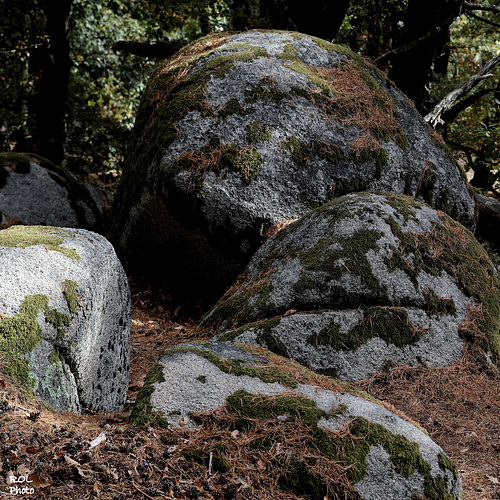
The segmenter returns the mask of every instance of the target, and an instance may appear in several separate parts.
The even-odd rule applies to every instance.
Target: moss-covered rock
[[[357,391],[345,383],[314,373],[301,365],[260,348],[241,344],[212,341],[199,343],[182,344],[166,350],[148,375],[131,415],[131,422],[140,425],[181,425],[197,433],[202,426],[209,425],[211,438],[203,449],[187,448],[180,451],[184,459],[209,466],[211,460],[214,470],[225,472],[241,451],[230,446],[216,445],[218,432],[238,431],[237,441],[245,443],[245,449],[265,450],[269,452],[266,470],[284,491],[319,499],[334,491],[343,498],[357,499],[391,498],[460,499],[461,484],[458,472],[452,461],[420,428],[403,416],[394,414],[367,394]],[[272,453],[271,448],[275,449],[278,441],[282,453]]]
[[[478,345],[496,363],[500,363],[500,281],[496,270],[484,249],[469,231],[449,216],[405,195],[381,193],[356,193],[339,198],[310,213],[273,236],[256,253],[240,279],[202,320],[200,324],[218,328],[220,339],[259,345],[303,363],[317,371],[349,380],[357,380],[381,371],[387,362],[411,365],[426,363],[432,366],[444,366],[461,357],[466,341]]]
[[[64,227],[79,227],[103,233],[105,223],[104,202],[97,190],[68,171],[35,154],[11,153],[0,153],[0,230],[17,224],[38,225],[46,225]]]
[[[54,408],[77,412],[87,407],[95,411],[110,411],[120,409],[125,401],[128,384],[130,321],[130,295],[127,278],[110,244],[105,238],[87,230],[41,226],[16,226],[0,231],[0,361],[2,369],[14,378],[26,389]]]
[[[261,235],[276,223],[302,216],[310,210],[346,193],[363,190],[399,192],[417,196],[443,208],[466,225],[473,226],[475,221],[475,201],[460,173],[445,150],[435,145],[425,123],[400,92],[373,66],[344,47],[294,32],[251,31],[235,35],[214,33],[186,47],[160,67],[146,88],[136,122],[134,143],[128,156],[114,206],[115,220],[113,239],[119,246],[129,265],[143,268],[150,264],[158,272],[174,273],[178,269],[177,281],[198,292],[206,282],[215,293],[230,284],[261,243]]]

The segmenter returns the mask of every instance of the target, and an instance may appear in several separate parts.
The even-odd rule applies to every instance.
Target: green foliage
[[[108,3],[73,0],[70,31],[71,55],[72,63],[66,121],[67,143],[67,165],[72,171],[91,172],[100,176],[103,181],[110,182],[116,179],[128,144],[141,94],[155,63],[144,58],[113,53],[111,46],[120,40],[135,41],[163,41],[174,38],[192,40],[212,31],[220,31],[227,27],[228,5],[224,0],[213,0],[203,3],[192,0],[167,2],[149,2],[116,0]],[[34,98],[39,86],[40,49],[46,41],[45,29],[46,21],[43,4],[34,0],[0,0],[2,15],[0,22],[2,36],[0,42],[0,148],[6,152],[15,146],[20,150],[31,150],[30,138],[34,129],[32,114]]]

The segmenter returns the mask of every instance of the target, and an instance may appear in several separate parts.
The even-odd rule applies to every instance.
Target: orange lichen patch
[[[266,233],[264,234],[262,238],[263,242],[267,241],[268,239],[286,227],[290,224],[298,220],[298,218],[293,218],[295,219],[282,220],[270,227]]]

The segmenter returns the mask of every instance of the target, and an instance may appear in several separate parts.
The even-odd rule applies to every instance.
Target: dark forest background
[[[212,31],[237,31],[255,28],[267,28],[299,31],[345,45],[375,63],[410,97],[429,124],[441,132],[466,169],[475,173],[471,183],[478,188],[499,194],[500,160],[500,2],[496,0],[473,2],[457,0],[248,0],[170,1],[0,0],[0,150],[34,152],[85,176],[112,187],[118,179],[142,91],[149,75],[157,63],[191,41]]]

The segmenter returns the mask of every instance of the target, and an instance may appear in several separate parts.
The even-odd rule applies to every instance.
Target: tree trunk
[[[394,61],[392,70],[391,77],[401,90],[407,94],[415,103],[417,108],[421,113],[429,109],[428,94],[425,88],[429,80],[430,69],[437,51],[443,47],[443,34],[460,13],[464,0],[409,0],[401,45],[406,45],[417,39],[438,28],[433,36],[429,37],[413,49],[407,52],[405,56]]]
[[[72,0],[46,0],[44,5],[46,16],[46,28],[47,42],[38,50],[35,75],[37,84],[33,113],[35,120],[35,135],[34,140],[37,153],[60,165],[64,158],[66,105],[71,65],[69,37],[69,22]]]

